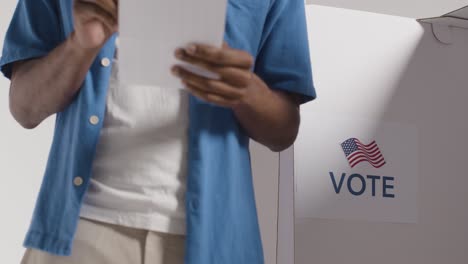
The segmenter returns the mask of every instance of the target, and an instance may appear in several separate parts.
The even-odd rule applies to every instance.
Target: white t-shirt
[[[83,217],[120,225],[168,233],[185,234],[185,198],[187,169],[188,133],[188,96],[187,91],[150,86],[122,86],[118,80],[118,63],[114,60],[106,106],[106,113],[93,166],[91,182],[85,197],[80,215]]]

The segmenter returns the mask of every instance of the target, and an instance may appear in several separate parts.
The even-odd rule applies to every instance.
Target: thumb
[[[82,32],[83,34],[81,39],[81,43],[84,48],[97,48],[103,45],[107,39],[110,34],[107,33],[104,25],[100,21],[96,20],[90,20],[90,21],[83,24]]]

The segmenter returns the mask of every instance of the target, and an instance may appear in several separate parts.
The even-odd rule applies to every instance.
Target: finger
[[[114,17],[117,18],[118,8],[118,4],[116,0],[77,0],[78,2],[87,3],[93,4],[99,6],[99,7],[107,12]]]
[[[75,13],[76,17],[75,18],[83,24],[87,24],[93,20],[98,20],[103,24],[106,29],[106,33],[109,35],[116,30],[117,25],[115,19],[110,15],[97,6],[92,4],[86,3],[77,3],[75,7]],[[78,23],[76,26],[80,26]]]
[[[102,22],[96,19],[92,19],[85,23],[81,23],[75,28],[79,34],[78,38],[76,38],[76,34],[74,37],[83,48],[88,49],[94,49],[102,46],[110,35],[110,31],[106,27],[102,25]]]
[[[248,53],[244,51],[228,48],[220,48],[208,45],[202,44],[191,44],[184,50],[191,56],[205,61],[216,65],[225,66],[237,67],[246,69],[250,69],[253,65],[254,61],[252,56]]]
[[[204,101],[216,104],[216,105],[226,107],[231,107],[235,105],[236,105],[237,101],[235,100],[231,100],[224,98],[221,96],[215,94],[204,92],[206,91],[201,90],[196,87],[189,84],[185,84],[186,87],[191,93]]]
[[[98,18],[106,21],[106,23],[113,25],[117,24],[118,20],[117,16],[116,9],[114,10],[104,7],[103,6],[98,4],[97,2],[88,0],[80,0],[76,2],[75,3],[75,9],[83,15],[89,14],[93,14]]]
[[[227,99],[237,100],[242,98],[242,91],[234,87],[230,86],[225,83],[219,81],[211,80],[202,81],[195,79],[188,78],[183,80],[183,83],[196,87],[200,90],[204,91],[208,93],[212,93],[220,96]]]
[[[235,86],[242,87],[247,86],[251,81],[252,77],[252,73],[248,70],[243,69],[234,67],[224,67],[211,64],[207,62],[191,56],[184,51],[186,50],[181,49],[177,49],[175,53],[176,58],[180,59],[180,60],[196,66],[218,74],[220,76],[221,80]]]
[[[200,76],[177,66],[173,69],[173,73],[177,76],[181,78],[183,82],[209,93],[213,93],[226,98],[233,99],[238,99],[242,97],[243,93],[243,89],[236,88],[229,85],[221,81],[211,79]]]

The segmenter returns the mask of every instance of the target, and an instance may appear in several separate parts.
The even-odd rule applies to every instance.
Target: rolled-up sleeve
[[[13,62],[41,57],[47,54],[59,44],[63,40],[61,26],[59,22],[59,16],[57,12],[57,1],[47,0],[19,0],[14,14],[6,34],[2,54],[0,60],[0,69],[6,78],[11,78],[11,67]]]
[[[309,51],[309,43],[306,20],[305,9],[305,5],[303,0],[272,0],[273,2],[266,20],[264,27],[264,35],[256,60],[254,71],[257,75],[265,81],[270,88],[284,90],[299,95],[302,104],[317,98],[312,76],[312,69]]]

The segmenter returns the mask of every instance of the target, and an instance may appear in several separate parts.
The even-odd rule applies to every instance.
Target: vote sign
[[[353,118],[349,119],[335,115],[316,113],[312,113],[305,117],[316,121],[312,122],[303,121],[299,135],[294,146],[295,209],[296,218],[320,218],[412,223],[417,222],[418,215],[417,208],[419,163],[418,158],[418,132],[416,127],[410,124],[395,123]]]

